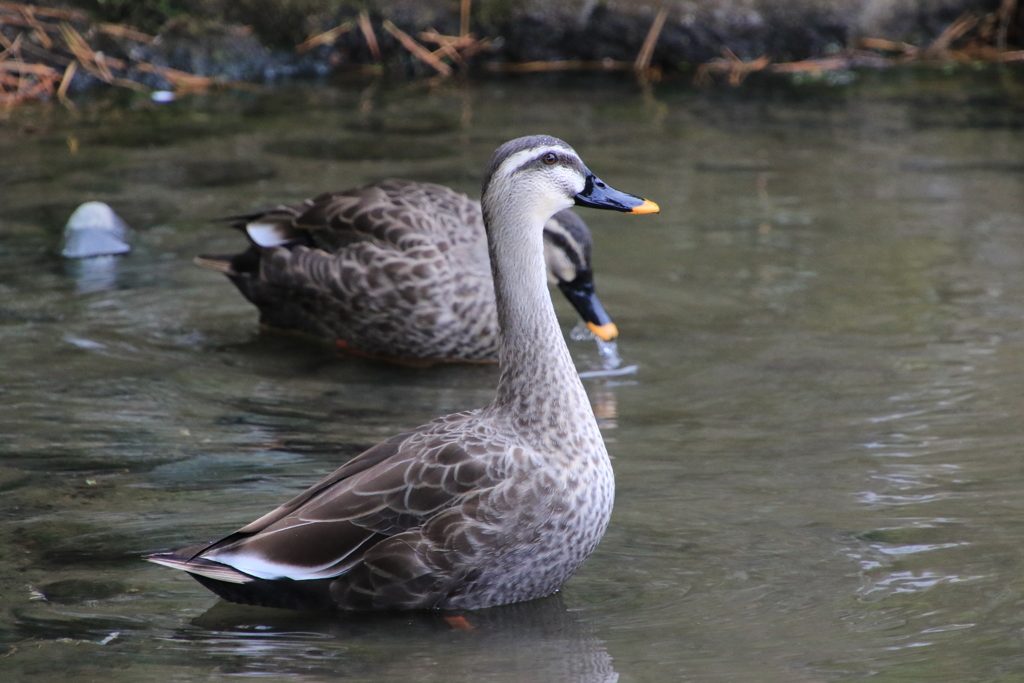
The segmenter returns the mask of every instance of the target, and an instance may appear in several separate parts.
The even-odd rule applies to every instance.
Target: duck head
[[[655,213],[660,210],[654,202],[612,188],[588,169],[570,145],[557,138],[537,135],[520,138],[504,144],[495,152],[485,173],[482,203],[485,217],[507,206],[517,205],[517,211],[529,213],[530,222],[545,224],[545,260],[556,283],[596,336],[605,341],[610,341],[618,336],[617,328],[597,298],[589,263],[590,242],[589,233],[578,217],[566,209],[573,205],[632,213]]]
[[[656,213],[660,208],[653,202],[615,189],[592,173],[568,144],[554,137],[537,135],[520,138],[506,143],[495,152],[486,171],[482,195],[485,215],[491,207],[507,202],[515,186],[516,192],[529,195],[531,208],[537,215],[533,217],[543,222],[559,211],[573,205],[634,213]]]

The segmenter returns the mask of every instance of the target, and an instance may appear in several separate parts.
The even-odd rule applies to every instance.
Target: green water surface
[[[1015,681],[1024,679],[1024,71],[984,71],[959,78],[909,73],[862,74],[843,88],[756,82],[731,90],[668,83],[645,89],[627,79],[512,79],[473,84],[352,81],[198,96],[167,105],[97,96],[70,115],[59,107],[15,112],[0,124],[0,675],[3,681],[362,681]],[[441,182],[475,195],[490,152],[507,139],[536,132],[561,136],[608,183],[659,202],[661,215],[639,218],[589,210],[598,290],[621,332],[619,351],[637,375],[586,382],[614,459],[618,488],[613,523],[596,553],[556,598],[466,615],[473,629],[456,629],[438,613],[334,617],[254,609],[220,602],[186,575],[143,562],[143,554],[217,538],[263,514],[372,443],[441,414],[486,404],[497,379],[495,367],[475,366],[413,370],[336,357],[329,348],[258,330],[256,312],[223,277],[192,265],[195,254],[237,252],[244,240],[212,219],[389,177]],[[87,199],[107,201],[134,229],[132,254],[105,262],[65,263],[55,253],[63,223]],[[592,344],[570,343],[581,368],[599,363]],[[561,299],[555,303],[567,330],[573,314]]]

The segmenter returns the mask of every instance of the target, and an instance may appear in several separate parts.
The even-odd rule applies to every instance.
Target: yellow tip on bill
[[[656,213],[660,212],[660,207],[654,202],[645,199],[643,204],[630,210],[631,213],[641,214]]]
[[[593,323],[587,323],[588,328],[600,339],[604,341],[611,341],[618,336],[617,326],[613,323],[610,322],[603,325],[597,325]]]

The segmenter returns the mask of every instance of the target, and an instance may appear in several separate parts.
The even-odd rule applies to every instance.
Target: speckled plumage
[[[237,218],[236,227],[256,238],[247,252],[225,257],[201,256],[196,262],[224,273],[259,310],[261,324],[272,328],[296,331],[333,341],[354,352],[388,359],[421,360],[497,361],[498,325],[480,203],[441,185],[389,179],[372,185],[322,195],[299,204]],[[552,283],[590,275],[591,236],[585,224],[568,209],[549,221],[546,244]]]
[[[510,142],[495,153],[483,194],[498,316],[502,330],[500,354],[501,374],[494,402],[482,409],[442,417],[369,449],[299,496],[218,542],[151,556],[152,561],[189,572],[218,595],[237,602],[279,607],[356,609],[479,608],[542,597],[557,590],[596,547],[608,525],[614,498],[614,475],[598,426],[557,324],[545,283],[542,229],[549,216],[572,203],[601,193],[643,201],[607,188],[588,195],[593,177],[568,145],[551,137],[535,136]]]

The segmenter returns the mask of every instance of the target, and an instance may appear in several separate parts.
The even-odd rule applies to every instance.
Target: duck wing
[[[260,311],[263,325],[294,330],[342,342],[352,351],[393,359],[440,359],[471,360],[492,359],[496,353],[496,328],[485,234],[478,202],[442,186],[391,179],[374,185],[323,195],[292,206],[282,206],[263,213],[236,217],[234,226],[246,232],[252,242],[248,251],[232,256],[204,256],[196,259],[199,264],[223,272]]]
[[[476,447],[463,445],[450,437],[451,428],[470,415],[465,413],[444,418],[412,432],[393,437],[364,452],[303,493],[227,537],[201,548],[151,556],[152,561],[184,570],[205,578],[236,584],[271,581],[316,581],[341,576],[361,563],[368,552],[384,540],[419,528],[428,520],[450,509],[458,519],[457,506],[497,484],[489,470],[489,460],[469,454]],[[389,553],[390,573],[395,573],[394,562],[410,565],[407,571],[418,576],[429,572],[410,546],[410,557],[399,560],[394,553]]]
[[[233,227],[245,232],[254,245],[264,247],[304,245],[335,253],[352,242],[370,240],[402,250],[416,247],[418,238],[457,247],[469,244],[487,250],[480,203],[444,186],[396,179],[347,190],[325,193],[297,204],[280,206],[259,213],[229,217]]]

